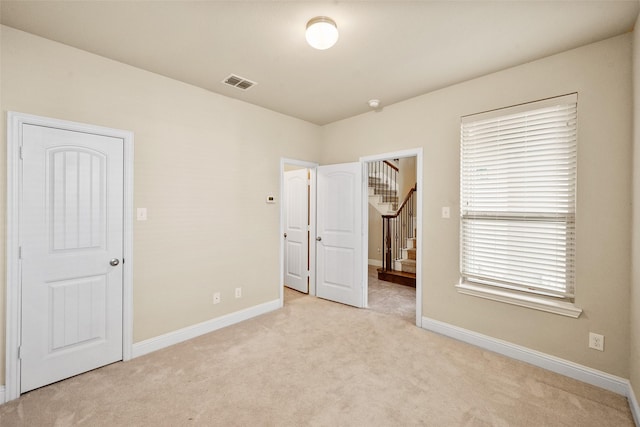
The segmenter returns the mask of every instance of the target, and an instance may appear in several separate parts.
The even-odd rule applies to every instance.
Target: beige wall
[[[630,343],[631,347],[630,356],[630,379],[636,398],[640,400],[640,14],[635,25],[633,36],[633,69],[634,117],[633,168],[633,195],[632,200],[634,200],[633,219],[632,283],[631,292],[631,316]]]
[[[279,261],[277,248],[279,244],[279,204],[265,204],[265,195],[279,192],[280,156],[315,162],[319,156],[319,130],[317,126],[75,49],[2,26],[1,64],[2,122],[0,133],[5,141],[6,110],[16,111],[128,130],[135,134],[134,206],[148,208],[148,222],[134,222],[134,338],[136,342],[235,311],[279,298]],[[0,191],[5,192],[5,150],[0,150]],[[214,306],[211,299],[214,291],[221,291],[223,302]],[[243,299],[233,298],[233,287],[243,287]],[[4,369],[4,342],[0,344],[0,371]],[[5,276],[4,253],[0,253],[0,277]],[[0,334],[5,334],[3,302],[0,317]],[[5,198],[3,193],[0,211],[4,224]],[[4,285],[0,285],[0,298],[4,298]]]
[[[306,168],[301,166],[285,163],[284,166],[284,172],[292,171],[297,170],[304,169]]]
[[[408,157],[399,159],[399,174],[398,178],[399,196],[399,203],[402,203],[409,191],[415,185],[417,181],[416,176],[416,157]]]
[[[383,248],[382,239],[382,217],[379,211],[369,203],[368,206],[368,259],[382,262],[382,252]]]
[[[419,147],[424,149],[423,228],[423,315],[627,378],[629,374],[629,319],[631,176],[631,35],[628,34],[482,77],[386,107],[382,112],[365,114],[323,127],[322,163],[353,161],[363,156]],[[577,288],[576,303],[585,310],[579,320],[460,294],[453,288],[458,279],[459,239],[459,222],[455,219],[440,219],[440,207],[450,205],[452,213],[459,211],[459,125],[461,116],[572,92],[579,92],[578,124]],[[589,330],[606,336],[606,351],[600,352],[586,348]]]

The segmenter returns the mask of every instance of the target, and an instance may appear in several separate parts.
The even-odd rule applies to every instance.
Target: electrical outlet
[[[242,289],[238,287],[239,288],[235,288],[235,298],[241,298],[242,296]]]
[[[604,338],[606,338],[602,335],[590,332],[589,335],[589,348],[595,349],[600,351],[604,351]]]
[[[217,304],[220,303],[221,299],[221,297],[220,292],[215,292],[213,295],[213,304]]]

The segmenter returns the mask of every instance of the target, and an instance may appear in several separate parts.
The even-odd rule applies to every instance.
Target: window
[[[470,285],[476,289],[487,288],[497,295],[525,295],[560,301],[572,301],[574,296],[575,233],[577,121],[577,93],[494,111],[463,117],[461,123],[461,281],[459,286]]]

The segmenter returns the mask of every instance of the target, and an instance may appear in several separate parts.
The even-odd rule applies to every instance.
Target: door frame
[[[416,303],[415,307],[416,315],[415,325],[422,328],[422,281],[423,209],[423,147],[360,157],[359,161],[362,167],[362,248],[363,254],[368,253],[368,193],[367,164],[371,162],[397,158],[416,157],[417,206],[416,211],[416,230],[418,238],[416,244],[416,257],[418,261],[416,267]],[[310,238],[315,238],[316,232],[316,171],[317,163],[285,158],[280,159],[280,194],[282,199],[284,184],[284,164],[305,167],[311,170],[310,187]],[[280,307],[284,306],[284,245],[282,237],[284,230],[284,207],[281,202],[280,213]],[[316,296],[315,269],[315,245],[310,244],[309,253],[310,260],[309,281],[309,295]],[[368,257],[363,256],[362,270],[363,284],[362,289],[364,307],[368,307]]]
[[[132,356],[133,330],[133,156],[133,133],[128,131],[57,119],[10,111],[7,114],[7,166],[6,279],[6,317],[5,354],[6,358],[5,369],[5,402],[20,397],[21,366],[19,356],[21,329],[21,283],[20,244],[21,238],[20,210],[23,188],[22,177],[21,156],[22,125],[29,124],[123,139],[123,200],[123,332],[122,337],[123,361],[130,360]]]
[[[423,148],[411,149],[361,157],[359,160],[363,166],[363,177],[367,177],[367,163],[372,162],[399,158],[416,157],[416,180],[417,184],[416,217],[416,232],[418,237],[416,246],[416,326],[422,327],[422,263],[423,227],[422,223],[423,215]],[[362,199],[363,207],[363,249],[363,254],[368,253],[368,191],[366,187],[368,183],[368,179],[363,179],[363,195]],[[365,308],[368,306],[368,257],[363,257],[363,284]]]
[[[309,216],[310,220],[309,241],[309,249],[308,253],[309,261],[309,295],[316,296],[316,245],[312,243],[312,239],[315,239],[316,231],[316,222],[315,218],[316,214],[316,168],[318,164],[314,162],[310,162],[287,158],[280,158],[280,211],[279,246],[280,286],[279,290],[280,304],[281,309],[284,305],[284,242],[283,235],[285,227],[284,220],[285,216],[284,195],[284,179],[285,165],[291,165],[306,168],[310,171],[309,194]]]

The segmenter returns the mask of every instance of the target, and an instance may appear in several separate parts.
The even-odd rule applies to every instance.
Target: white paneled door
[[[317,233],[316,242],[317,264],[317,296],[326,299],[358,307],[364,307],[364,298],[362,268],[363,264],[362,253],[362,169],[361,163],[348,163],[317,167]]]
[[[122,359],[123,237],[123,139],[35,125],[24,124],[22,128],[22,158],[23,186],[21,210],[21,256],[22,278],[21,320],[22,330],[20,354],[21,366],[21,393]]]
[[[284,285],[304,293],[308,293],[308,243],[309,205],[308,201],[309,193],[307,168],[284,172],[284,234],[284,257],[285,261],[284,270]]]

